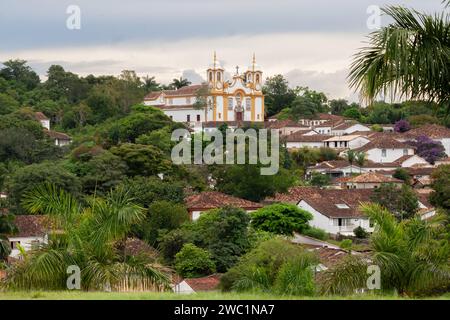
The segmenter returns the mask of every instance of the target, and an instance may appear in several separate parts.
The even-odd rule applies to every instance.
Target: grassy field
[[[42,291],[24,292],[0,292],[0,300],[27,300],[31,299],[52,300],[178,300],[182,299],[195,300],[271,300],[279,299],[304,300],[318,299],[325,300],[391,300],[404,299],[406,298],[395,296],[367,295],[357,295],[345,297],[332,296],[330,297],[304,297],[278,296],[266,294],[223,293],[217,292],[189,294],[162,293],[146,292],[123,293],[93,292],[67,291]],[[432,297],[427,299],[439,299],[450,300],[450,293],[439,297]]]

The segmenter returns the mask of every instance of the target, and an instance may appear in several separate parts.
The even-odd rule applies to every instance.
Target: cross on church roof
[[[239,66],[236,66],[236,75],[239,75]]]

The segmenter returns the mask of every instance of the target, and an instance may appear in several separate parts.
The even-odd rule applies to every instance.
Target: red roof
[[[287,194],[276,194],[274,198],[266,199],[271,202],[282,202],[299,203],[302,199],[316,210],[322,214],[329,217],[338,218],[363,217],[364,215],[360,210],[361,203],[366,202],[370,202],[370,196],[374,190],[370,189],[323,189],[312,187],[294,187],[289,190]]]
[[[224,207],[225,206],[231,206],[245,209],[250,210],[261,208],[262,206],[261,204],[250,201],[232,196],[220,192],[214,191],[206,191],[208,192],[203,192],[189,196],[185,200],[186,205],[189,211],[200,211],[207,210]]]
[[[216,274],[200,278],[192,278],[184,279],[184,280],[195,292],[204,291],[210,291],[217,290],[219,286],[220,282],[220,275]]]
[[[424,125],[410,130],[400,135],[406,136],[404,137],[409,138],[416,138],[419,136],[424,135],[430,138],[435,139],[446,138],[450,138],[450,129],[446,127],[440,125],[434,124],[430,124],[428,125]]]
[[[44,113],[40,112],[35,112],[35,116],[36,120],[40,121],[41,120],[49,120],[45,115]]]
[[[149,93],[147,96],[145,96],[144,100],[154,100],[159,97],[162,93],[168,98],[172,97],[183,96],[195,96],[200,88],[204,87],[204,85],[189,85],[191,86],[186,86],[176,90],[165,90],[154,92]]]
[[[287,136],[286,137],[286,141],[289,142],[321,142],[335,136],[329,135],[317,134],[309,135],[305,135],[303,131],[298,131],[294,133]]]
[[[50,223],[48,217],[43,215],[16,215],[15,218],[14,223],[19,231],[11,236],[13,237],[35,237],[33,236],[39,237],[44,236],[50,229]]]

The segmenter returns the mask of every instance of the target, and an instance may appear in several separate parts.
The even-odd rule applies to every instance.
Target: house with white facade
[[[252,212],[262,207],[261,204],[225,194],[220,192],[214,191],[206,191],[200,193],[191,195],[185,198],[185,203],[187,208],[191,219],[195,221],[199,218],[201,214],[207,211],[214,209],[222,208],[228,206],[244,209],[247,212]]]
[[[34,116],[37,121],[39,121],[44,129],[44,134],[54,141],[55,145],[61,147],[70,144],[72,140],[71,137],[66,134],[61,132],[53,131],[50,128],[50,119],[49,119],[41,112],[35,112]]]
[[[362,152],[366,153],[367,159],[373,162],[380,163],[390,163],[394,162],[404,156],[414,155],[415,151],[413,147],[405,143],[403,143],[385,135],[380,135],[373,137],[371,141],[359,148],[354,149],[355,152]]]
[[[47,128],[45,129],[50,130],[50,119],[46,117],[44,113],[40,112],[35,112],[35,119],[41,123],[42,127]]]
[[[334,149],[354,149],[359,148],[370,142],[370,140],[366,137],[358,135],[337,135],[339,136],[334,136],[325,140],[324,141],[324,145],[322,146]]]
[[[252,62],[245,72],[240,73],[238,66],[231,80],[225,79],[225,71],[214,54],[213,62],[206,71],[206,83],[188,86],[175,90],[166,90],[149,93],[144,99],[144,105],[160,108],[164,113],[174,121],[186,123],[191,128],[196,131],[202,131],[202,123],[209,122],[224,122],[233,121],[240,122],[244,121],[253,122],[264,122],[264,96],[262,92],[263,78],[263,74],[261,68],[257,65],[254,55]]]
[[[17,228],[17,232],[7,236],[12,250],[9,257],[15,259],[22,259],[20,248],[26,251],[39,248],[40,245],[49,243],[48,242],[49,229],[50,230],[48,217],[41,215],[16,215],[14,222]]]
[[[290,135],[285,138],[286,146],[287,149],[298,149],[303,147],[316,148],[320,148],[324,146],[324,140],[333,137],[329,135],[317,134],[303,134],[303,132],[297,132]]]
[[[405,182],[401,180],[394,178],[388,174],[384,174],[376,172],[367,172],[356,176],[352,176],[344,177],[336,179],[335,183],[343,189],[374,189],[378,188],[383,184],[390,183],[388,184],[393,184],[399,187]]]
[[[338,136],[354,134],[352,133],[357,132],[370,132],[371,130],[370,128],[357,122],[353,121],[346,121],[342,123],[341,123],[336,126],[333,127],[330,134]]]
[[[373,232],[374,228],[369,218],[360,209],[361,203],[368,202],[373,191],[370,189],[323,189],[312,187],[292,187],[287,193],[283,194],[278,193],[272,198],[267,199],[267,202],[281,202],[294,203],[300,208],[309,212],[313,215],[313,219],[308,222],[311,226],[325,230],[328,234],[337,235],[354,236],[353,230],[359,226],[369,232]]]
[[[280,135],[281,136],[285,136],[290,135],[297,132],[306,132],[310,131],[310,127],[305,125],[303,125],[292,120],[286,119],[288,120],[282,120],[270,121],[266,122],[265,127],[267,129],[274,130],[278,130]]]

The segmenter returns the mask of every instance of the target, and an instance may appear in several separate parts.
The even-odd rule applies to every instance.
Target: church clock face
[[[257,83],[259,84],[256,84],[255,89],[259,91],[261,91],[261,84]]]

